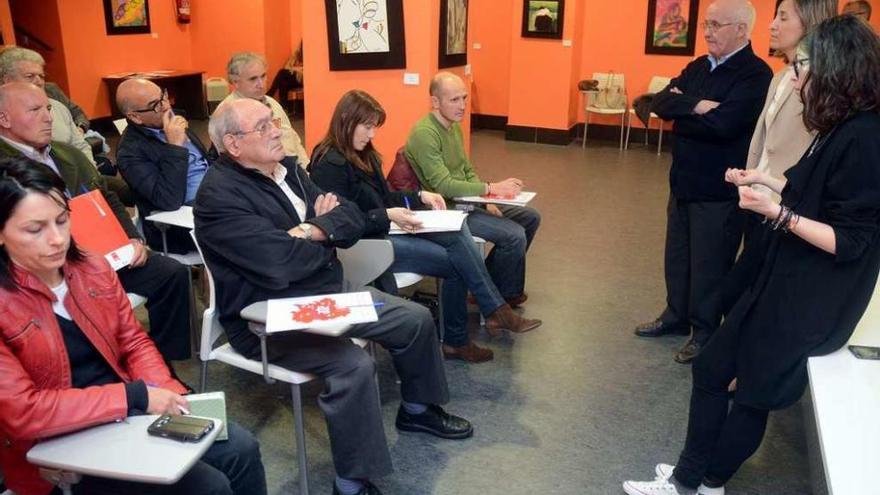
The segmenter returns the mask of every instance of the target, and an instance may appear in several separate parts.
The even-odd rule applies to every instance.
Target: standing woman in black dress
[[[801,398],[807,383],[807,358],[836,351],[848,341],[872,296],[880,267],[880,40],[870,26],[852,16],[840,16],[823,21],[807,39],[799,56],[793,61],[794,83],[804,101],[804,124],[818,134],[800,161],[779,180],[757,170],[728,170],[726,180],[739,187],[740,207],[767,217],[761,233],[762,249],[752,249],[747,256],[758,256],[759,271],[693,365],[693,384],[686,444],[676,466],[660,464],[655,467],[657,478],[649,482],[624,481],[624,490],[631,495],[676,495],[680,487],[698,488],[698,495],[724,495],[724,485],[757,449],[763,437],[769,411],[786,408]],[[747,186],[760,183],[781,194],[781,204]],[[727,386],[734,377],[739,381],[732,407],[728,405]]]

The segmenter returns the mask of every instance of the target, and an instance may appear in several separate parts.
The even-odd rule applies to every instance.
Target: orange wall
[[[303,23],[302,13],[303,9],[303,0],[290,0],[290,7],[289,12],[290,22],[290,26],[289,30],[290,34],[290,52],[291,54],[297,49],[298,45],[302,39]]]
[[[360,89],[366,91],[379,101],[385,109],[387,116],[384,126],[376,132],[375,146],[384,157],[384,166],[386,170],[391,166],[397,149],[403,145],[412,125],[430,110],[428,91],[429,80],[437,70],[438,44],[439,0],[405,1],[404,16],[407,66],[405,70],[329,71],[328,45],[324,2],[313,0],[312,8],[302,10],[302,22],[304,51],[304,63],[307,81],[305,85],[306,113],[305,141],[307,150],[311,153],[312,149],[326,134],[332,112],[339,98],[350,89]],[[421,83],[417,86],[403,86],[403,72],[419,73]],[[469,139],[469,115],[461,123],[468,143]],[[462,74],[462,67],[452,71]]]
[[[274,76],[292,54],[291,43],[291,0],[264,0],[264,51],[268,65],[268,84],[270,84]]]
[[[9,0],[0,0],[0,31],[3,35],[3,40],[5,44],[15,44],[15,36],[12,18],[10,10]]]
[[[27,31],[53,48],[51,52],[42,49],[38,50],[46,61],[46,71],[51,81],[58,83],[62,88],[67,89],[68,82],[65,57],[58,10],[57,5],[54,1],[40,2],[35,2],[31,0],[12,0],[7,4],[10,8],[13,22],[21,29]]]
[[[68,68],[69,95],[92,118],[110,115],[108,91],[100,79],[103,75],[127,71],[173,69],[191,69],[192,65],[189,28],[176,22],[175,5],[170,1],[150,1],[151,34],[120,35],[108,36],[105,28],[103,2],[95,0],[57,0],[65,56]],[[196,2],[194,10],[200,6]]]
[[[475,85],[471,96],[473,112],[486,115],[508,115],[510,80],[511,47],[512,39],[507,28],[512,25],[514,5],[519,5],[521,0],[469,0],[469,61],[472,66],[472,75]],[[481,45],[480,49],[473,48],[476,43]]]
[[[193,5],[191,50],[192,56],[192,68],[205,71],[205,77],[226,77],[226,65],[233,52],[246,51],[265,52],[265,29],[263,0],[196,0]]]

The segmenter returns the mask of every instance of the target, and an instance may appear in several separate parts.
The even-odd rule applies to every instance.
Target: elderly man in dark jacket
[[[117,156],[117,166],[134,194],[135,202],[141,214],[145,216],[155,211],[173,211],[193,202],[199,186],[209,165],[208,153],[196,134],[189,129],[186,119],[173,113],[165,91],[149,80],[134,78],[123,82],[116,91],[117,105],[127,118],[128,125],[120,140]],[[171,227],[166,231],[168,252],[184,254],[195,249],[187,229]],[[143,227],[147,243],[155,250],[163,249],[161,231],[151,222],[144,222]]]
[[[742,234],[743,217],[737,206],[737,189],[724,181],[724,171],[730,167],[744,168],[753,130],[762,108],[772,75],[770,67],[754,54],[749,39],[755,18],[754,7],[746,0],[717,0],[708,8],[703,27],[710,54],[695,59],[654,98],[652,111],[665,120],[675,120],[673,130],[675,136],[670,181],[665,258],[667,305],[660,317],[636,328],[636,335],[647,337],[691,333],[691,337],[674,358],[679,362],[688,363],[695,357],[720,322],[719,285],[733,264]]]
[[[402,402],[395,421],[398,430],[429,433],[444,438],[457,439],[471,437],[473,430],[469,422],[445,412],[438,404],[448,401],[447,383],[430,313],[419,305],[370,289],[346,287],[336,247],[349,247],[359,240],[364,227],[363,216],[354,204],[322,192],[299,167],[294,157],[286,157],[280,140],[281,134],[268,107],[254,100],[244,99],[223,103],[210,118],[209,133],[221,156],[204,177],[194,205],[195,229],[205,260],[214,274],[221,320],[232,347],[247,357],[260,359],[259,341],[239,315],[240,310],[251,303],[266,299],[336,293],[348,290],[369,290],[378,306],[378,322],[356,324],[341,338],[292,331],[269,338],[269,360],[290,369],[321,375],[326,387],[318,401],[326,416],[337,477],[332,493],[347,494],[376,494],[380,492],[369,480],[390,473],[391,467],[370,356],[346,337],[372,339],[388,349],[401,382]]]

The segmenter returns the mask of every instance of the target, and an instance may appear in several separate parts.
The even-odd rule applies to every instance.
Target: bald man
[[[511,177],[498,182],[485,182],[480,179],[465,152],[460,124],[465,114],[468,93],[464,82],[456,75],[441,71],[432,80],[429,88],[432,111],[416,123],[410,133],[405,146],[405,155],[419,179],[422,188],[440,194],[450,202],[456,197],[494,194],[505,196],[518,194],[523,189],[523,180]],[[494,246],[486,260],[486,266],[496,286],[509,305],[516,308],[527,300],[525,289],[525,257],[540,224],[541,216],[535,208],[489,204],[484,208],[477,206],[467,218],[468,225],[473,235],[490,241]]]
[[[143,216],[155,211],[172,211],[192,203],[201,182],[210,164],[206,148],[195,133],[191,131],[185,118],[173,113],[165,91],[147,79],[133,78],[125,81],[118,87],[116,95],[117,105],[128,121],[128,125],[120,140],[117,155],[117,166],[134,194],[135,203]],[[195,249],[187,229],[171,227],[166,232],[168,252],[184,254]],[[143,227],[147,243],[155,250],[163,249],[161,231],[151,222],[144,222]]]
[[[763,105],[772,75],[770,67],[754,54],[749,40],[755,19],[755,10],[747,0],[716,0],[708,8],[701,24],[709,53],[691,62],[665,89],[655,96],[652,111],[665,120],[673,120],[675,137],[672,153],[665,253],[666,308],[658,318],[638,326],[634,332],[641,337],[656,337],[672,334],[691,335],[689,339],[674,357],[679,363],[689,363],[700,351],[720,322],[721,316],[719,286],[733,264],[741,239],[744,217],[737,205],[738,195],[735,187],[724,181],[724,172],[728,167],[745,168],[750,140]]]
[[[64,179],[68,194],[73,197],[96,190],[101,192],[128,236],[135,252],[131,265],[117,271],[118,278],[126,291],[147,297],[150,323],[150,335],[167,362],[191,358],[189,331],[189,271],[179,263],[167,257],[150,255],[126,210],[116,195],[108,188],[104,177],[98,174],[95,168],[80,151],[70,145],[52,140],[52,119],[49,101],[44,91],[33,84],[17,82],[0,86],[0,156],[25,156],[47,165]]]

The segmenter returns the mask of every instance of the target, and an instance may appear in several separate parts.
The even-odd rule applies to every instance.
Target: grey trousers
[[[336,475],[351,479],[371,479],[390,474],[392,467],[383,426],[381,406],[373,377],[375,365],[368,352],[351,342],[348,336],[372,340],[388,350],[401,383],[401,396],[404,401],[431,404],[444,404],[450,399],[434,323],[428,310],[419,305],[371,288],[346,288],[347,292],[370,291],[375,302],[385,303],[377,311],[379,318],[377,322],[354,325],[344,337],[337,338],[306,333],[290,332],[270,337],[268,343],[269,361],[296,371],[312,373],[324,378],[325,386],[318,400],[327,422]]]

